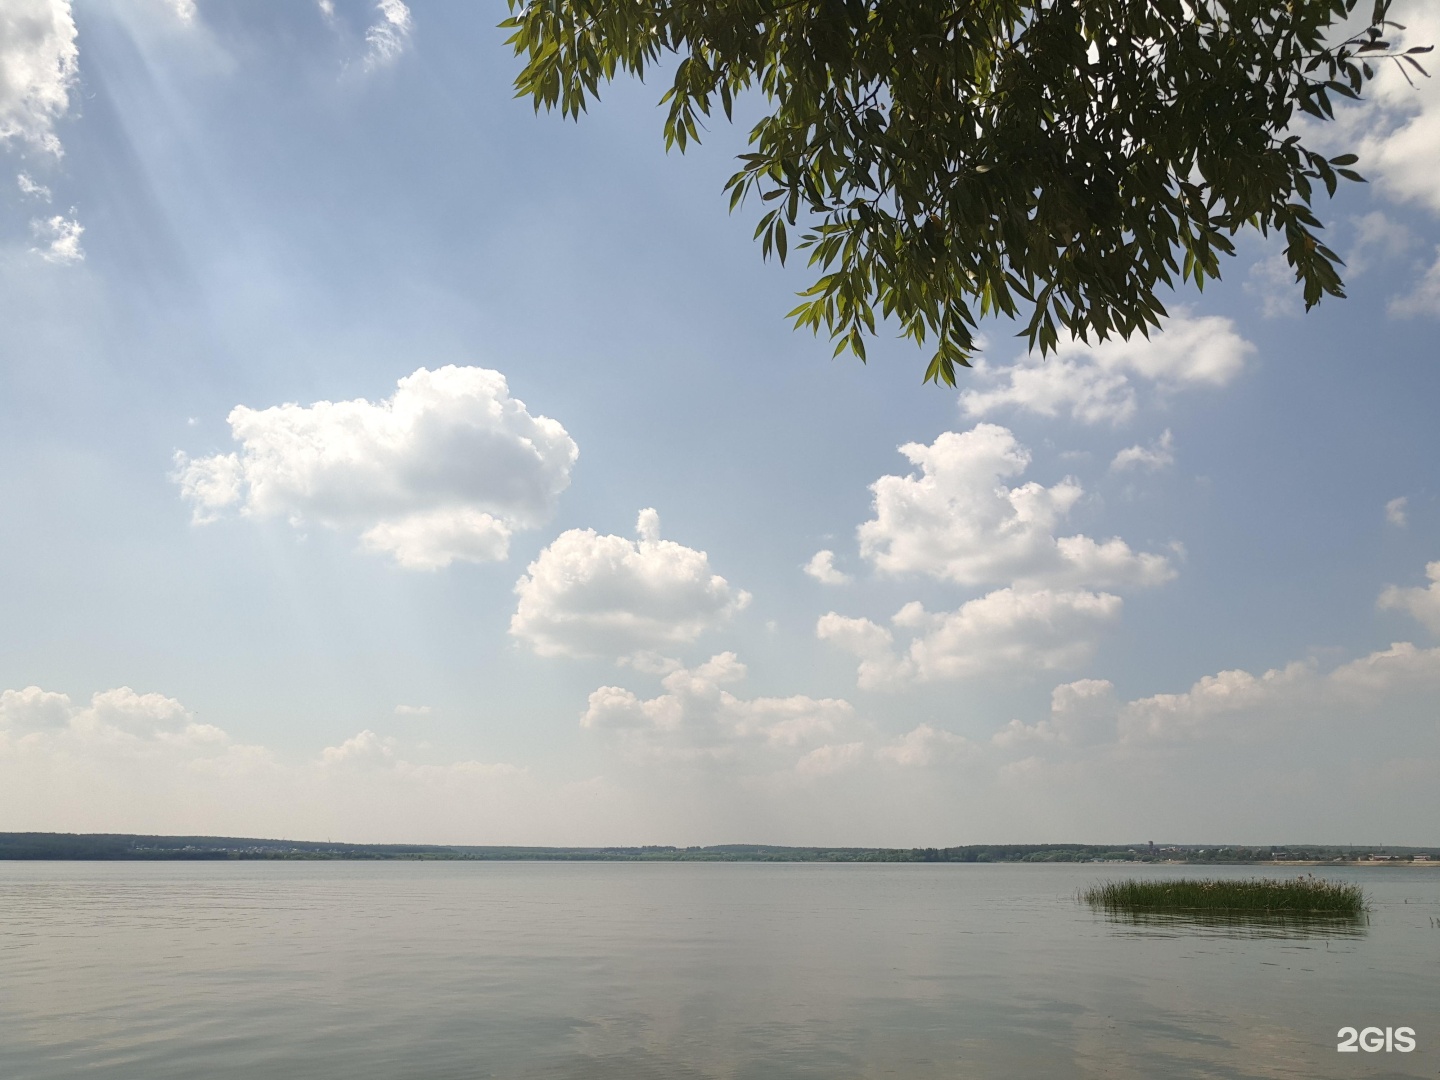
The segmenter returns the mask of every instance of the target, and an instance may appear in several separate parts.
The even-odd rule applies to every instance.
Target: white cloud
[[[1440,248],[1437,248],[1437,259],[1428,269],[1411,291],[1393,299],[1388,306],[1389,313],[1400,316],[1440,316]]]
[[[154,735],[164,732],[177,732],[189,727],[193,722],[190,714],[179,701],[157,693],[140,694],[127,687],[122,687],[97,694],[92,698],[91,709],[95,722],[102,725],[107,724],[132,733]]]
[[[1296,280],[1294,268],[1290,266],[1282,251],[1276,251],[1254,262],[1248,273],[1249,291],[1260,298],[1263,316],[1267,318],[1292,317],[1303,313],[1303,294]]]
[[[1398,200],[1419,202],[1440,213],[1440,180],[1434,164],[1440,160],[1440,80],[1422,77],[1412,71],[1408,80],[1399,67],[1389,61],[1380,63],[1378,75],[1368,88],[1369,103],[1341,114],[1339,136],[1359,136],[1360,170],[1375,179],[1383,192]],[[1440,14],[1431,0],[1394,4],[1389,18],[1407,28],[1395,34],[1391,43],[1398,49],[1440,43]],[[1419,57],[1428,66],[1434,57]]]
[[[88,705],[76,706],[67,695],[32,687],[0,693],[0,737],[71,753],[89,748],[103,751],[153,753],[169,748],[208,755],[229,749],[231,740],[217,727],[199,723],[179,701],[157,693],[139,693],[125,686],[94,694]]]
[[[1126,740],[1159,739],[1169,740],[1208,737],[1220,733],[1223,720],[1238,716],[1250,717],[1269,706],[1292,702],[1300,692],[1310,687],[1317,676],[1313,666],[1298,662],[1281,669],[1270,669],[1258,677],[1244,670],[1229,670],[1203,677],[1185,693],[1156,695],[1127,703],[1121,711],[1118,722],[1121,737]]]
[[[337,745],[324,748],[320,756],[321,763],[327,767],[368,768],[383,767],[392,764],[396,755],[396,740],[379,736],[367,728]]]
[[[1084,679],[1058,686],[1052,691],[1050,717],[1028,725],[1019,720],[1012,720],[992,737],[992,745],[1005,750],[1026,750],[1036,745],[1053,744],[1083,746],[1116,740],[1118,704],[1115,698],[1113,685],[1107,680]]]
[[[1161,693],[1122,702],[1109,680],[1085,679],[1055,687],[1048,716],[1031,723],[1013,719],[993,735],[988,745],[999,755],[1024,758],[1137,760],[1136,753],[1173,752],[1182,746],[1256,746],[1268,743],[1282,748],[1280,757],[1262,759],[1278,771],[1281,766],[1318,767],[1330,754],[1352,759],[1361,746],[1384,755],[1406,745],[1417,748],[1416,735],[1433,742],[1436,732],[1434,703],[1440,690],[1440,648],[1426,650],[1402,641],[1324,672],[1315,661],[1298,661],[1257,674],[1238,668],[1202,677],[1181,693]]]
[[[878,760],[909,768],[920,768],[971,756],[976,751],[972,743],[963,737],[927,724],[921,724],[910,731],[876,750],[875,755]]]
[[[505,559],[512,531],[537,527],[550,516],[579,452],[560,422],[528,412],[523,402],[511,397],[504,375],[484,368],[447,366],[433,371],[422,368],[400,380],[394,396],[377,404],[364,400],[284,405],[258,410],[238,405],[227,417],[234,438],[242,444],[239,452],[194,459],[178,453],[173,478],[193,508],[196,523],[211,521],[230,506],[257,518],[284,516],[296,523],[314,521],[329,527],[361,530],[365,548],[391,554],[402,567],[433,570],[457,560],[486,561]]]
[[[1427,627],[1432,633],[1440,635],[1440,560],[1428,564],[1425,570],[1431,585],[1406,588],[1391,585],[1382,592],[1377,602],[1379,608],[1406,612]]]
[[[1148,339],[1137,335],[1127,342],[1117,339],[1091,344],[1068,339],[1047,358],[1032,354],[1005,368],[978,363],[973,378],[977,385],[961,394],[960,405],[966,415],[976,419],[1010,407],[1049,417],[1068,415],[1081,423],[1118,425],[1132,418],[1139,406],[1137,387],[1163,396],[1185,388],[1225,386],[1239,374],[1254,347],[1238,334],[1231,320],[1216,316],[1194,317],[1179,312]]]
[[[816,636],[859,658],[858,685],[863,689],[895,686],[913,676],[914,667],[903,658],[896,655],[892,631],[867,618],[843,616],[833,611],[817,619]]]
[[[802,775],[814,777],[830,776],[850,769],[860,764],[864,757],[864,744],[859,741],[842,744],[830,744],[818,747],[803,755],[795,766],[795,771]]]
[[[965,603],[956,611],[932,614],[916,601],[906,605],[891,619],[893,630],[864,618],[850,618],[831,612],[817,620],[817,635],[860,659],[857,675],[859,687],[866,689],[894,689],[912,682],[927,682],[1015,672],[1072,668],[1092,655],[1098,631],[1118,618],[1123,601],[1113,594],[1084,591],[1018,590],[1006,587]],[[902,652],[895,647],[896,630],[913,635]]]
[[[413,22],[410,10],[402,0],[379,0],[376,6],[379,16],[366,32],[365,38],[368,48],[364,63],[367,69],[371,70],[394,63],[406,50],[413,27]]]
[[[222,510],[241,500],[245,482],[245,469],[238,454],[233,453],[192,460],[181,452],[176,452],[174,460],[176,468],[171,478],[181,487],[181,497],[192,504],[192,520],[197,524],[205,524],[217,520]]]
[[[1360,158],[1354,167],[1373,183],[1373,190],[1395,202],[1415,204],[1440,215],[1440,174],[1434,166],[1440,159],[1440,78],[1427,77],[1390,59],[1370,59],[1378,76],[1366,85],[1364,101],[1355,104],[1339,103],[1334,122],[1321,123],[1304,117],[1292,125],[1314,148],[1332,154],[1354,151]],[[1368,270],[1378,258],[1393,262],[1418,242],[1414,229],[1388,221],[1382,214],[1372,213],[1356,220],[1358,236],[1346,272],[1351,278]],[[1390,8],[1388,38],[1394,51],[1440,42],[1440,10],[1433,0],[1399,0]],[[1440,256],[1410,292],[1394,299],[1388,307],[1391,314],[1402,317],[1440,314],[1440,261]],[[1416,58],[1434,75],[1434,53]]]
[[[978,386],[963,391],[960,400],[962,410],[968,417],[979,418],[1010,407],[1052,418],[1065,413],[1084,423],[1120,423],[1132,417],[1137,409],[1135,391],[1125,373],[1103,369],[1087,355],[1071,356],[1067,345],[1065,353],[1057,350],[1044,360],[1028,359],[1007,367],[997,367],[983,361],[977,362],[971,378]]]
[[[1385,506],[1385,516],[1388,523],[1397,527],[1405,527],[1408,522],[1407,508],[1408,504],[1408,497],[1403,496],[1388,500]]]
[[[853,707],[841,699],[814,699],[806,696],[739,698],[723,687],[742,681],[748,671],[732,652],[723,652],[692,669],[681,668],[666,675],[661,682],[662,694],[645,700],[623,687],[603,686],[591,693],[580,726],[619,738],[628,749],[645,759],[728,760],[746,746],[783,751],[829,738],[853,718]]]
[[[1124,471],[1137,468],[1154,471],[1166,468],[1174,464],[1173,443],[1173,433],[1167,428],[1158,439],[1148,447],[1136,445],[1120,450],[1115,456],[1110,465],[1111,471]]]
[[[852,576],[837,569],[834,565],[834,552],[826,549],[817,552],[803,568],[805,573],[821,583],[828,585],[841,585],[849,583],[853,580]]]
[[[543,656],[626,656],[640,651],[691,643],[707,631],[720,626],[749,604],[750,595],[711,571],[707,553],[659,538],[659,517],[652,508],[639,513],[637,541],[580,528],[566,531],[543,550],[514,588],[519,598],[509,632]]]
[[[883,573],[924,575],[963,586],[1000,586],[950,612],[931,613],[919,601],[905,605],[886,625],[830,612],[817,622],[817,636],[858,657],[858,683],[863,689],[898,688],[910,683],[963,678],[1022,670],[1051,670],[1073,667],[1092,655],[1098,632],[1118,618],[1124,601],[1107,589],[1159,585],[1176,573],[1166,555],[1135,552],[1118,536],[1100,542],[1082,534],[1058,536],[1062,521],[1084,493],[1071,477],[1047,488],[1033,481],[1013,488],[1006,482],[1027,470],[1031,456],[1007,428],[982,423],[969,431],[943,433],[932,445],[910,444],[899,448],[919,469],[918,475],[882,477],[873,484],[874,518],[857,528],[861,554]],[[1171,453],[1172,441],[1168,430],[1153,447],[1121,451],[1115,467],[1141,464],[1158,468]]]
[[[1417,239],[1415,232],[1378,211],[1373,211],[1353,219],[1356,236],[1355,243],[1345,259],[1347,278],[1354,278],[1369,270],[1376,261],[1388,262],[1402,256],[1413,247]]]
[[[1433,778],[1440,761],[1440,732],[1434,704],[1440,697],[1440,649],[1423,650],[1402,642],[1327,671],[1315,662],[1301,662],[1266,671],[1226,670],[1199,680],[1185,691],[1123,700],[1105,680],[1087,680],[1057,688],[1048,714],[1037,720],[1011,721],[983,746],[979,758],[966,762],[966,783],[944,774],[953,790],[974,792],[975,813],[995,806],[998,821],[1024,821],[1037,839],[1083,822],[1092,837],[1125,835],[1137,820],[1151,823],[1156,839],[1207,840],[1223,835],[1244,843],[1263,843],[1281,835],[1342,835],[1359,825],[1363,834],[1404,833],[1417,845],[1440,809]]]
[[[1163,555],[1135,552],[1120,538],[1098,541],[1083,535],[1056,537],[1056,528],[1084,493],[1077,481],[1068,478],[1047,489],[1034,481],[1011,489],[1003,482],[1026,471],[1031,456],[1007,428],[983,423],[964,433],[943,432],[930,447],[915,442],[899,448],[920,470],[919,475],[882,477],[873,484],[875,517],[858,528],[861,553],[887,574],[922,574],[963,585],[1015,584],[1028,589],[1161,584],[1175,575],[1168,559]]]
[[[876,741],[844,701],[742,696],[743,665],[726,653],[671,678],[652,695],[605,687],[593,694],[588,738],[600,739],[629,759],[661,765],[641,776],[618,769],[575,785],[534,777],[512,764],[415,758],[425,748],[364,730],[288,763],[263,747],[241,745],[170,697],[120,688],[79,701],[34,687],[0,693],[0,816],[15,829],[296,837],[361,841],[536,844],[719,843],[739,835],[777,843],[815,843],[837,827],[862,844],[940,844],[947,821],[1003,832],[1017,840],[1053,838],[1058,829],[1093,843],[1124,836],[1137,820],[1152,822],[1156,840],[1231,839],[1254,844],[1310,829],[1337,836],[1347,827],[1417,845],[1440,809],[1433,777],[1440,762],[1440,651],[1402,643],[1328,670],[1306,662],[1263,673],[1219,672],[1180,692],[1122,700],[1106,680],[1085,679],[1056,687],[1039,719],[1013,722],[988,739],[969,740],[932,722]],[[816,781],[838,773],[848,778],[834,787]]]
[[[368,551],[391,554],[399,565],[412,569],[430,570],[444,567],[455,561],[483,562],[502,561],[507,558],[511,527],[491,514],[472,507],[454,507],[412,514],[396,520],[378,522],[361,535],[362,546]]]
[[[395,715],[405,717],[422,717],[431,715],[433,711],[430,705],[417,705],[400,704],[395,707],[394,711]]]
[[[40,687],[31,685],[22,690],[6,690],[0,693],[0,728],[15,731],[57,729],[67,726],[73,713],[70,697],[63,694],[43,691]]]
[[[78,67],[77,31],[68,0],[7,0],[0,9],[0,142],[17,140],[58,157],[63,151],[53,124],[68,111],[70,90],[76,78]]]
[[[17,175],[17,185],[22,194],[40,199],[45,202],[51,201],[52,195],[48,187],[35,181],[27,174],[23,172]]]
[[[1298,662],[1257,675],[1239,669],[1201,678],[1186,693],[1160,694],[1126,703],[1118,710],[1117,725],[1122,742],[1164,742],[1222,739],[1245,742],[1261,739],[1278,730],[1330,723],[1345,725],[1351,738],[1365,738],[1365,730],[1397,719],[1418,705],[1433,725],[1433,702],[1440,689],[1440,649],[1421,650],[1409,643],[1398,643],[1322,674],[1313,663]]]
[[[678,670],[684,666],[679,659],[665,656],[653,650],[640,650],[618,659],[618,666],[630,667],[639,672],[658,676],[662,676]]]
[[[62,215],[55,215],[47,219],[38,219],[31,222],[32,232],[40,246],[31,250],[47,262],[65,265],[84,261],[84,252],[80,245],[80,238],[85,228],[73,217],[67,218]]]
[[[69,696],[32,687],[0,692],[0,816],[18,828],[156,833],[398,840],[426,839],[447,842],[495,842],[495,823],[537,821],[553,815],[552,828],[583,809],[575,804],[561,809],[565,787],[536,792],[523,767],[470,760],[429,763],[407,761],[399,742],[366,730],[325,749],[309,760],[286,764],[264,746],[240,744],[218,727],[201,722],[176,699],[123,687],[94,694],[87,704],[75,704]],[[538,841],[523,829],[509,835],[517,842]],[[475,833],[475,821],[486,822],[483,833]]]

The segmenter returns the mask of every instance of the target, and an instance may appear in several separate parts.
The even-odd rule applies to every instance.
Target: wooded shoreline
[[[1060,862],[1316,865],[1440,865],[1440,848],[1319,845],[1124,845],[1050,844],[968,845],[941,848],[793,847],[766,845],[550,847],[398,844],[363,844],[234,837],[0,832],[0,860],[143,861],[223,860],[417,860],[474,861],[738,862],[923,863]]]

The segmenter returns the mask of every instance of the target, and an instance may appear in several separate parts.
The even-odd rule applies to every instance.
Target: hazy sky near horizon
[[[1440,80],[1405,81],[1390,70],[1322,136],[1334,153],[1354,148],[1371,183],[1320,205],[1351,293],[1304,315],[1275,240],[1246,239],[1217,287],[1177,294],[1162,334],[1029,358],[1008,324],[987,325],[985,359],[951,391],[921,384],[926,355],[884,330],[863,367],[785,321],[806,272],[761,262],[750,206],[729,216],[721,190],[748,126],[713,123],[701,148],[665,155],[660,134],[662,81],[617,83],[577,126],[514,100],[500,4],[0,0],[0,829],[157,832],[480,843],[836,843],[897,845],[1060,840],[1435,843],[1440,800]],[[1440,15],[1415,2],[1394,8],[1410,42],[1440,41]]]

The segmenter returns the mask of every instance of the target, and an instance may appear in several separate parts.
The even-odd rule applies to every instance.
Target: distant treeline
[[[973,845],[939,848],[789,847],[762,845],[721,845],[701,847],[652,846],[587,848],[389,844],[354,844],[249,838],[112,834],[0,833],[0,860],[398,860],[776,862],[899,863],[1074,862],[1141,862],[1236,863],[1286,861],[1353,861],[1370,858],[1409,861],[1418,856],[1440,857],[1440,849],[1301,845],[1259,847],[1137,844],[1128,846],[1064,844]]]

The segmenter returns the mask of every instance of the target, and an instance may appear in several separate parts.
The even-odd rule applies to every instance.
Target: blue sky
[[[1357,149],[1371,183],[1322,206],[1352,294],[1303,316],[1274,242],[1247,239],[1219,286],[1175,296],[1163,334],[1029,359],[1008,325],[988,325],[985,361],[952,391],[920,384],[926,355],[883,331],[864,367],[785,322],[805,272],[761,262],[749,207],[730,216],[721,192],[746,129],[719,124],[687,155],[663,153],[658,84],[617,83],[577,126],[514,100],[499,5],[3,1],[0,67],[0,823],[0,827],[501,843],[945,843],[1066,840],[1432,842],[1440,808],[1440,502],[1435,331],[1440,310],[1440,92],[1384,72],[1369,100],[1314,137],[1329,150]],[[1409,41],[1440,38],[1440,19],[1411,4]]]

